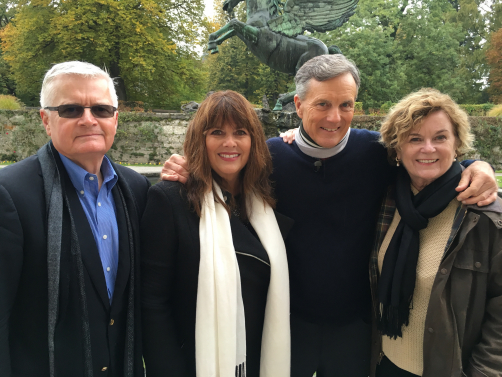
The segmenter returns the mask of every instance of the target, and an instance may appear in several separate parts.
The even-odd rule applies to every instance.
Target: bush
[[[469,116],[486,116],[489,111],[494,107],[494,104],[486,103],[488,104],[461,104],[459,105],[462,109],[466,111]]]
[[[11,95],[0,95],[0,109],[13,110],[18,110],[25,106],[24,105],[19,99]]]
[[[493,117],[502,117],[502,104],[494,107],[489,111],[487,115]]]
[[[380,110],[380,115],[386,115],[389,111],[391,107],[395,105],[396,104],[390,101],[388,101],[381,105]]]
[[[119,104],[118,108],[119,112],[144,112],[144,102],[140,101],[127,101],[119,100]]]
[[[354,114],[357,115],[364,115],[363,104],[362,102],[355,102],[354,109]]]
[[[385,114],[386,113],[381,113],[381,109],[375,108],[368,108],[366,112],[366,115],[373,116],[384,116]]]

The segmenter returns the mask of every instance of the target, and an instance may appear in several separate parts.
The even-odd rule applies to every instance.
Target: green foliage
[[[388,101],[381,105],[380,110],[380,114],[383,115],[387,114],[389,111],[391,107],[395,105],[396,104],[390,101]]]
[[[487,115],[493,117],[502,117],[502,105],[497,105],[490,110]]]
[[[0,94],[9,94],[14,95],[16,87],[15,82],[10,71],[9,67],[3,58],[3,53],[0,48]],[[0,3],[0,29],[5,27],[12,19],[16,13],[17,9],[17,1],[8,1],[2,0]]]
[[[494,165],[500,166],[500,161],[502,161],[502,121],[498,122],[498,124],[491,124],[481,121],[473,128],[475,139],[474,146],[483,160],[489,161]]]
[[[335,44],[340,48],[343,54],[354,61],[360,69],[361,85],[357,99],[363,103],[365,108],[379,107],[382,102],[399,99],[398,89],[398,83],[392,72],[394,64],[393,49],[393,37],[394,29],[389,25],[397,22],[399,10],[397,1],[376,0],[378,1],[360,0],[355,15],[351,17],[344,27],[325,34],[313,34],[328,46]]]
[[[453,9],[447,12],[446,19],[449,22],[460,26],[462,34],[459,47],[459,64],[453,73],[454,76],[462,81],[463,85],[457,86],[456,91],[457,91],[456,98],[464,103],[482,103],[487,99],[483,89],[486,76],[488,72],[486,62],[484,50],[485,41],[487,36],[488,15],[486,14],[486,8],[490,2],[477,0],[452,0]],[[485,12],[481,12],[482,7]]]
[[[359,100],[363,102],[365,109],[379,109],[386,102],[396,102],[409,93],[424,87],[433,87],[449,94],[459,103],[481,103],[487,101],[484,86],[487,69],[484,53],[486,32],[494,21],[491,12],[481,12],[480,8],[486,9],[501,1],[467,0],[426,0],[422,1],[394,0],[360,0],[356,12],[342,28],[325,34],[314,34],[329,46],[336,44],[346,56],[355,61],[361,73],[361,87],[359,91]]]
[[[1,94],[0,97],[0,109],[13,110],[18,110],[24,107],[23,103],[17,98],[11,95],[5,95]]]
[[[354,113],[355,115],[359,115],[364,114],[363,105],[363,103],[361,102],[355,102],[354,107]]]
[[[488,90],[490,94],[493,101],[497,103],[502,103],[502,33],[502,28],[491,34],[490,39],[489,45],[486,51],[486,56],[490,69],[489,78],[490,86]]]
[[[70,60],[87,61],[108,69],[113,77],[119,77],[117,91],[120,99],[136,101],[146,101],[157,107],[170,105],[180,93],[189,91],[195,85],[202,85],[204,77],[197,67],[194,51],[184,46],[197,44],[200,37],[198,30],[206,25],[202,16],[203,0],[196,0],[191,2],[155,0],[102,0],[98,2],[87,0],[71,0],[56,2],[45,0],[24,1],[20,4],[12,22],[5,27],[0,35],[5,59],[11,67],[17,86],[17,93],[26,97],[33,103],[37,101],[43,75],[53,63]]]
[[[1,160],[3,165],[6,162],[15,162],[18,160],[18,156],[17,156],[13,153],[11,154],[1,154],[0,157],[0,162]]]
[[[463,104],[459,105],[462,109],[466,111],[469,116],[486,116],[487,114],[494,106],[493,104],[488,103],[486,104]]]
[[[155,131],[157,130],[158,126],[150,123],[146,123],[138,127],[137,131],[143,140],[151,142],[155,140],[156,138],[156,133]]]

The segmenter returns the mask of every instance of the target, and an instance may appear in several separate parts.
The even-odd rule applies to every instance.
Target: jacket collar
[[[494,212],[492,213],[502,214],[502,200],[499,196],[494,202],[486,206],[480,207],[476,205],[471,205],[465,206],[469,209],[472,209],[477,211],[486,212]]]
[[[502,229],[502,200],[499,196],[496,201],[486,206],[480,207],[476,205],[469,205],[466,207],[468,210],[472,210],[483,213],[491,220],[498,229]]]

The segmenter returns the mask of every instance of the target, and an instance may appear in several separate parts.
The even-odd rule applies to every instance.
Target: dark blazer
[[[48,325],[47,215],[43,181],[39,160],[36,155],[0,170],[0,377],[18,376],[29,377],[49,376]],[[84,268],[85,293],[89,316],[93,370],[94,376],[123,376],[127,309],[129,289],[134,289],[135,297],[139,297],[139,220],[144,210],[149,181],[130,169],[111,163],[119,177],[117,184],[122,190],[132,226],[134,250],[130,250],[130,245],[123,206],[116,187],[112,190],[116,207],[119,232],[119,263],[113,300],[110,306],[102,265],[92,232],[75,190],[57,153],[54,153],[61,176],[63,190],[67,193],[76,226]],[[55,333],[55,360],[56,376],[84,376],[83,338],[76,265],[70,250],[70,225],[68,209],[65,204],[63,211],[63,226],[59,302],[58,315]],[[135,376],[142,376],[141,343],[139,298],[135,302]],[[129,273],[131,269],[131,253],[134,253],[135,273],[135,288],[129,285]]]
[[[177,377],[195,377],[195,326],[197,291],[200,256],[199,225],[199,217],[189,208],[184,187],[176,182],[162,182],[150,188],[147,205],[141,222],[142,252],[142,311],[145,365],[148,377],[164,376]],[[258,238],[237,218],[232,215],[230,222],[234,246],[239,266],[246,325],[247,377],[258,377],[259,373],[261,342],[265,308],[270,277],[270,268],[268,255]],[[275,213],[284,238],[292,225],[292,220],[282,215]]]

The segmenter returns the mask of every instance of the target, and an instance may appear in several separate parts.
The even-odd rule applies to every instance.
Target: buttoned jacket
[[[456,213],[450,235],[442,259],[433,284],[425,322],[423,346],[423,377],[502,377],[502,202],[500,198],[487,207],[469,206],[460,206]],[[394,187],[390,187],[381,209],[375,242],[370,262],[370,277],[372,288],[374,322],[373,333],[371,376],[375,376],[375,369],[382,356],[381,336],[376,329],[376,319],[379,313],[377,292],[378,278],[378,252],[395,213]]]

